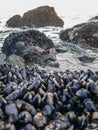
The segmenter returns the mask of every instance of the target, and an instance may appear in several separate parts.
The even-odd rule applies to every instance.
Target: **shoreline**
[[[32,68],[28,66],[23,67],[19,66],[5,64],[0,66],[0,102],[0,113],[1,111],[0,118],[1,116],[0,125],[0,129],[4,130],[6,129],[10,129],[14,130],[19,129],[27,129],[31,128],[35,130],[37,129],[44,130],[42,129],[48,130],[52,128],[52,130],[55,130],[54,126],[55,124],[57,130],[59,130],[64,129],[69,130],[69,128],[83,130],[95,128],[95,129],[98,128],[98,122],[95,121],[98,120],[98,101],[97,103],[98,95],[98,71],[94,73],[94,72],[90,70],[86,71],[80,70],[82,71],[75,71],[73,72],[69,70],[66,70],[66,72],[59,72],[55,71],[51,73],[44,70],[39,69],[38,67]],[[86,115],[89,114],[88,116]],[[59,126],[58,124],[59,121]]]

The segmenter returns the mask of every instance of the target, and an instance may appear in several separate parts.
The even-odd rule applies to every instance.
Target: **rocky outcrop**
[[[20,27],[21,25],[21,16],[20,15],[16,15],[14,16],[7,21],[7,25],[10,27]]]
[[[89,22],[81,24],[80,24],[73,27],[60,32],[60,39],[68,42],[79,43],[84,46],[84,45],[87,46],[85,45],[89,46],[88,45],[95,47],[98,47],[98,22]]]
[[[39,7],[35,9],[29,11],[25,13],[24,13],[23,17],[22,17],[18,15],[16,15],[9,19],[6,23],[7,26],[10,27],[25,27],[23,26],[32,27],[37,27],[52,26],[63,26],[64,24],[63,20],[58,17],[56,12],[55,11],[53,7],[46,6],[42,6],[40,7]]]
[[[34,62],[47,61],[48,59],[51,60],[56,60],[56,51],[54,47],[54,45],[51,39],[47,38],[45,34],[40,32],[36,30],[27,30],[29,31],[24,31],[10,34],[5,40],[2,48],[2,52],[6,54],[7,57],[13,54],[17,55],[21,57],[26,61],[24,62]]]

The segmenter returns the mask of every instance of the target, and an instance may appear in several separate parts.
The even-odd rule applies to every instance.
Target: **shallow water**
[[[59,35],[60,31],[66,28],[72,27],[72,26],[80,23],[85,22],[91,18],[91,16],[84,16],[86,17],[82,16],[78,15],[79,16],[69,16],[63,17],[64,22],[65,24],[63,28],[59,27],[53,27],[49,26],[51,27],[38,28],[36,29],[46,34],[46,36],[52,39],[56,47],[58,45],[65,47],[63,48],[66,48],[67,52],[63,53],[58,53],[57,56],[57,62],[61,63],[60,64],[60,68],[57,69],[59,70],[63,70],[68,69],[75,70],[79,69],[78,70],[82,69],[84,70],[91,69],[96,71],[98,67],[98,49],[96,48],[83,48],[80,46],[75,44],[75,45],[72,43],[68,43],[64,42],[59,39]],[[28,28],[26,29],[11,28],[7,28],[5,25],[5,21],[4,20],[1,24],[0,22],[0,51],[1,53],[1,48],[3,44],[5,38],[11,33],[17,31],[28,30]],[[79,61],[78,58],[78,57],[82,55],[84,54],[95,57],[95,60],[91,63],[85,63],[85,64]],[[45,68],[48,69],[54,70],[56,68],[52,68],[48,66],[48,67]]]

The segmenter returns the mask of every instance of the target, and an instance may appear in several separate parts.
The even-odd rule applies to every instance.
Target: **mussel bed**
[[[94,72],[89,69],[86,71],[83,70],[79,71],[78,70],[74,71],[67,70],[63,72],[64,71],[56,71],[52,72],[41,69],[37,67],[21,66],[12,65],[8,64],[1,64],[0,67],[0,130],[56,130],[94,130],[92,129],[97,130],[98,128],[98,71]]]

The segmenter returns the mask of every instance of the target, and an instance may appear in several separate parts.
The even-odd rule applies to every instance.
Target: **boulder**
[[[45,61],[49,59],[50,60],[56,60],[56,51],[54,47],[54,42],[53,44],[52,40],[47,37],[46,36],[45,34],[40,32],[36,30],[30,30],[26,31],[23,31],[10,34],[9,35],[5,40],[2,48],[2,52],[6,54],[8,56],[9,56],[13,54],[17,55],[21,57],[26,61],[24,62],[36,62]]]
[[[61,28],[64,24],[63,20],[58,17],[56,11],[55,13],[55,9],[52,7],[46,6],[43,6],[39,7],[35,9],[29,11],[25,13],[24,13],[22,17],[18,15],[16,15],[10,18],[6,23],[7,26],[10,27],[23,27],[25,26],[33,28],[31,27],[37,27],[52,26],[61,26]]]
[[[79,24],[73,27],[60,32],[60,36],[59,34],[61,40],[69,42],[78,43],[84,46],[89,46],[98,47],[98,22],[89,22],[85,23]]]
[[[7,21],[7,25],[10,27],[20,27],[21,25],[21,16],[20,15],[16,15],[12,17]]]

